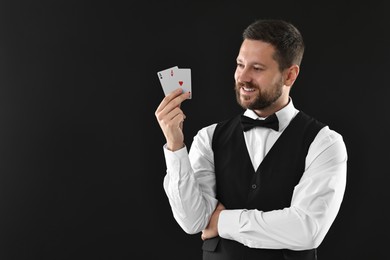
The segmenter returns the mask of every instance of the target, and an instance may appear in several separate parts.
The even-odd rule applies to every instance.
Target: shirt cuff
[[[232,239],[238,235],[240,228],[240,218],[243,210],[222,210],[219,216],[218,223],[218,232],[220,237],[227,239]]]
[[[180,173],[184,175],[190,171],[191,167],[190,161],[189,160],[188,151],[186,146],[178,150],[174,151],[172,151],[168,149],[166,143],[163,148],[167,169],[168,172],[181,174]],[[178,178],[184,176],[177,176]]]

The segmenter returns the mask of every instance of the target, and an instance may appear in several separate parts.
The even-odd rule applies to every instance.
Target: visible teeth
[[[251,88],[243,87],[244,90],[249,92],[254,91],[254,88]]]

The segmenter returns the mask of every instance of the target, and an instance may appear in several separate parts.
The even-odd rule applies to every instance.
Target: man
[[[189,153],[184,143],[183,126],[185,115],[179,105],[189,97],[190,93],[184,93],[179,89],[164,98],[154,114],[166,138],[166,143],[163,148],[167,166],[167,173],[164,180],[164,187],[175,218],[184,231],[190,234],[200,233],[203,240],[203,259],[317,259],[316,248],[320,245],[339,211],[346,185],[347,151],[341,135],[305,113],[296,109],[290,96],[290,90],[298,76],[304,51],[304,43],[300,32],[291,24],[282,20],[256,20],[243,31],[243,41],[238,54],[235,75],[235,90],[238,104],[245,110],[242,115],[235,116],[230,119],[204,127],[195,135]],[[251,128],[251,123],[262,122],[263,126]]]

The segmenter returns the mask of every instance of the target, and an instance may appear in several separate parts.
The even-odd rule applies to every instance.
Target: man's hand
[[[167,148],[172,151],[178,150],[184,147],[183,123],[185,116],[183,112],[180,108],[181,103],[186,100],[190,97],[190,92],[182,93],[182,89],[177,89],[165,97],[160,104],[155,112],[155,115],[160,126],[166,139],[167,143]]]
[[[202,240],[210,239],[219,235],[218,230],[218,222],[219,216],[221,211],[226,209],[225,208],[224,205],[219,202],[210,219],[208,226],[202,231],[202,235],[201,236]]]

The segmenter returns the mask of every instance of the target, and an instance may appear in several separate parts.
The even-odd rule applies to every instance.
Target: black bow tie
[[[254,127],[260,126],[261,127],[266,127],[274,129],[276,131],[280,130],[279,129],[279,126],[278,119],[276,115],[277,114],[272,114],[265,119],[263,120],[256,120],[243,115],[241,115],[241,124],[243,128],[244,131],[247,131],[253,128]]]

